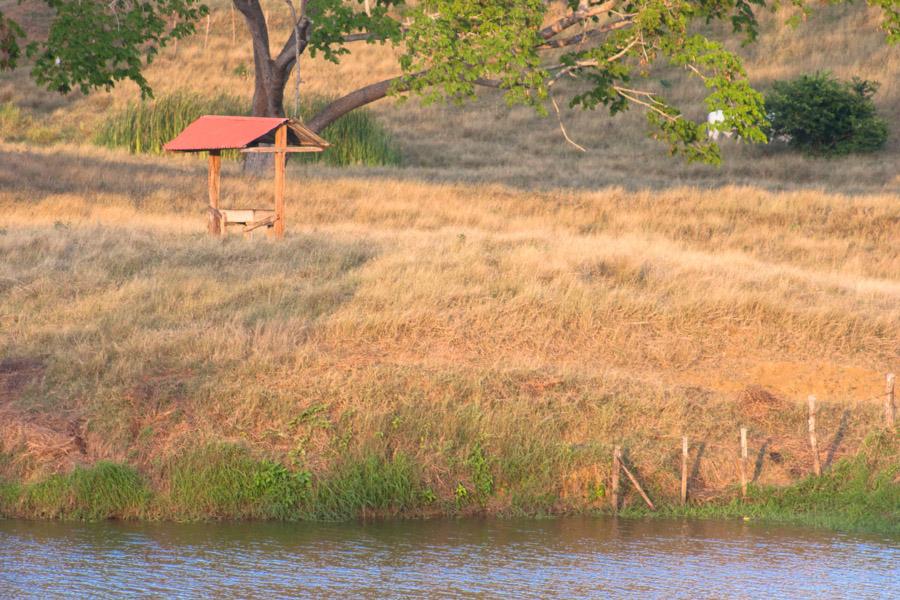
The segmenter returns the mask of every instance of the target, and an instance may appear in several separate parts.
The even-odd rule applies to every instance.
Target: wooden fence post
[[[821,476],[821,467],[818,449],[816,433],[816,398],[813,394],[808,397],[808,422],[809,440],[813,457],[813,465],[815,476]]]
[[[615,513],[619,512],[619,474],[622,470],[622,448],[618,446],[613,446],[613,468],[612,491],[611,495],[613,512]]]
[[[747,493],[747,465],[748,457],[747,434],[747,427],[741,427],[740,432],[741,453],[740,460],[740,475],[741,491],[742,497],[746,497]]]
[[[208,184],[209,206],[209,219],[208,230],[210,234],[217,235],[223,235],[225,229],[219,212],[220,186],[221,154],[219,150],[211,150],[209,153]]]
[[[275,237],[280,238],[284,237],[285,229],[285,201],[284,197],[285,181],[285,149],[287,145],[287,125],[282,125],[276,130],[275,137],[275,152],[274,156],[275,170],[275,189],[274,193],[275,203],[275,220],[273,228],[273,233]]]
[[[611,491],[611,498],[612,508],[614,513],[618,512],[619,502],[619,498],[620,484],[619,479],[621,468],[621,450],[620,446],[616,445],[613,452],[612,474]]]
[[[894,403],[895,391],[895,375],[889,372],[886,376],[886,389],[884,401],[884,411],[885,425],[888,429],[893,430],[895,426],[895,407]]]
[[[655,510],[655,506],[649,498],[636,478],[624,462],[621,462],[621,467],[630,480],[646,503],[651,510]]]
[[[681,504],[686,505],[687,493],[688,463],[689,449],[688,436],[682,436],[682,459],[681,482]]]

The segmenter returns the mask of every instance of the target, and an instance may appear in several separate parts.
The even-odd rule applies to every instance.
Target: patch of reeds
[[[309,498],[311,477],[307,471],[291,472],[279,463],[254,458],[246,447],[218,442],[186,452],[173,461],[170,476],[170,506],[168,511],[190,520],[224,518],[286,520],[298,518],[299,507]]]
[[[165,143],[177,136],[187,125],[202,115],[250,115],[250,106],[245,100],[231,95],[204,96],[196,93],[176,92],[156,99],[129,103],[125,108],[110,115],[100,127],[94,138],[94,144],[112,148],[126,148],[133,153],[161,154]],[[346,115],[325,129],[322,134],[332,145],[327,151],[291,158],[304,162],[318,162],[335,166],[364,166],[397,165],[401,162],[400,151],[393,139],[369,111],[359,110]],[[329,101],[323,97],[313,97],[301,105],[299,113],[301,117],[309,118]],[[226,158],[236,158],[239,153],[225,153]]]
[[[5,484],[0,495],[0,513],[25,515],[31,518],[92,521],[115,518],[127,518],[141,515],[152,495],[139,474],[131,467],[106,461],[102,461],[88,467],[77,467],[70,473],[53,475],[40,482],[20,486]]]
[[[322,137],[333,145],[322,153],[299,154],[298,159],[302,162],[318,162],[335,166],[368,166],[399,165],[402,161],[400,150],[394,139],[381,125],[372,113],[366,110],[356,110],[340,118],[321,132]],[[326,97],[314,97],[300,106],[300,118],[309,119],[328,103],[330,99]]]
[[[248,113],[245,101],[234,96],[223,94],[211,97],[206,97],[195,93],[177,92],[154,99],[129,103],[124,109],[109,116],[99,129],[94,139],[97,145],[109,147],[123,147],[134,153],[162,154],[165,143],[177,136],[187,125],[202,115],[243,115]]]

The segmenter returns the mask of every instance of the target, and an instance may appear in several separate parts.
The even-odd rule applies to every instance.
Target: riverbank
[[[623,512],[626,516],[641,517],[721,519],[740,519],[776,523],[785,523],[838,530],[900,535],[900,447],[896,432],[883,431],[870,437],[858,455],[842,460],[821,476],[809,476],[787,487],[751,486],[746,498],[721,499],[702,505],[666,505],[656,512],[650,512],[645,507],[637,506]]]
[[[6,513],[42,518],[333,519],[403,515],[534,515],[592,511],[607,507],[613,446],[617,445],[655,503],[675,506],[680,494],[681,435],[690,437],[689,494],[695,506],[727,505],[737,494],[740,427],[748,428],[750,489],[789,488],[814,470],[807,434],[807,395],[817,395],[820,462],[826,472],[867,451],[866,439],[882,427],[885,372],[899,372],[896,340],[900,339],[900,228],[895,194],[841,195],[818,190],[775,192],[743,187],[527,192],[499,186],[449,185],[376,176],[325,174],[293,164],[288,182],[288,237],[283,241],[208,238],[201,213],[206,179],[204,161],[139,157],[85,148],[36,149],[9,145],[0,148],[0,321],[0,469]],[[243,180],[231,164],[225,165],[222,185],[230,204],[252,206],[269,184]],[[642,502],[628,490],[625,507]]]
[[[373,457],[320,477],[289,471],[279,463],[254,460],[242,447],[221,445],[190,454],[171,466],[161,487],[156,488],[131,467],[105,462],[30,484],[0,483],[0,517],[72,520],[166,520],[171,521],[226,520],[335,521],[361,519],[485,516],[545,516],[565,514],[608,514],[608,495],[601,483],[588,504],[579,505],[549,494],[528,508],[494,504],[494,481],[483,454],[473,455],[468,465],[475,485],[472,491],[460,484],[453,500],[437,497],[420,475],[427,470],[400,454],[389,460]],[[735,492],[683,506],[657,497],[658,508],[651,512],[635,498],[618,512],[625,517],[742,519],[823,527],[838,530],[900,535],[900,445],[895,432],[886,431],[870,435],[857,455],[840,460],[821,476],[810,476],[787,487],[751,486],[746,498],[737,497]],[[521,488],[525,482],[509,482],[513,488]]]

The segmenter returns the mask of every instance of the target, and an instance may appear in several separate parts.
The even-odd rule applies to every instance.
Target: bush
[[[152,101],[132,102],[121,111],[110,116],[101,127],[93,141],[99,146],[127,148],[132,153],[161,154],[165,143],[176,136],[192,121],[204,114],[223,115],[250,115],[250,105],[242,99],[225,94],[209,97],[182,92],[161,97]],[[400,164],[400,154],[395,143],[369,111],[357,110],[343,117],[323,130],[322,136],[333,144],[326,152],[295,155],[290,159],[302,162],[320,162],[334,166],[362,165],[371,166]],[[300,115],[308,118],[328,101],[324,98],[311,98],[300,106]],[[236,158],[239,153],[226,151],[225,158]]]
[[[765,102],[771,125],[769,139],[782,137],[788,140],[789,145],[813,155],[840,155],[855,152],[870,152],[882,148],[886,142],[888,131],[886,122],[877,116],[872,97],[878,88],[878,83],[855,78],[849,82],[839,81],[828,72],[801,76],[791,81],[780,81],[775,83]]]

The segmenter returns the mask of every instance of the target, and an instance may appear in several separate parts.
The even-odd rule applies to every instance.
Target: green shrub
[[[251,113],[249,103],[239,98],[225,94],[207,98],[198,94],[179,92],[148,101],[133,102],[120,111],[111,115],[100,127],[93,141],[100,146],[126,148],[133,153],[161,154],[165,143],[175,137],[191,122],[204,114],[223,115],[247,115]],[[400,163],[400,153],[395,143],[369,111],[357,110],[343,117],[323,130],[322,136],[333,144],[326,152],[295,155],[290,159],[305,162],[317,162],[337,166],[360,165],[372,166],[383,165],[396,165]],[[328,102],[327,98],[312,98],[300,106],[300,115],[307,119]],[[226,158],[236,158],[238,153],[225,153]]]
[[[493,494],[494,488],[494,481],[489,462],[480,443],[476,443],[468,457],[467,464],[470,469],[475,492],[480,502],[483,504],[487,498]]]
[[[0,135],[3,139],[10,140],[18,140],[23,136],[24,132],[30,124],[30,119],[22,111],[18,106],[11,102],[5,102],[0,105]]]
[[[841,82],[827,72],[803,75],[794,80],[775,82],[765,102],[771,125],[769,136],[771,140],[783,136],[791,146],[813,155],[840,155],[855,152],[868,152],[878,150],[884,146],[888,134],[887,123],[877,115],[872,97],[878,88],[878,83],[855,78],[850,82]]]

